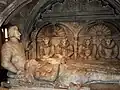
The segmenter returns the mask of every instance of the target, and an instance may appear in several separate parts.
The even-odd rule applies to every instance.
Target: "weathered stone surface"
[[[118,84],[92,84],[90,85],[91,89],[92,90],[120,90],[120,85]]]
[[[61,89],[49,88],[36,88],[32,87],[34,88],[30,88],[20,87],[22,88],[18,88],[8,89],[11,90],[77,90],[75,89]],[[80,89],[78,90],[90,90],[90,88],[86,87],[84,87]]]
[[[68,90],[66,89],[60,89],[48,88],[36,88],[32,87],[34,88],[30,88],[20,87],[22,88],[18,88],[8,89],[11,90]]]
[[[9,90],[6,88],[1,88],[0,86],[0,90]]]

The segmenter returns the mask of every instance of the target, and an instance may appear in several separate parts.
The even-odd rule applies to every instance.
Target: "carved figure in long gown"
[[[45,37],[44,39],[43,37],[43,45],[41,47],[42,53],[41,51],[42,57],[43,58],[49,58],[53,56],[54,54],[54,46],[51,44],[50,39],[49,37]]]
[[[23,73],[24,71],[24,66],[25,62],[26,62],[24,49],[22,43],[19,42],[20,38],[20,34],[21,35],[19,31],[18,32],[18,28],[17,26],[13,26],[8,29],[9,37],[9,41],[8,41],[4,44],[3,44],[1,52],[2,56],[1,54],[2,58],[1,61],[1,65],[10,72],[17,74]]]
[[[55,51],[54,48],[55,50],[54,44],[53,46],[49,37],[45,37],[43,40],[42,45],[40,47],[40,53],[39,51],[41,58],[39,58],[43,61],[50,62],[48,63],[54,64],[61,63],[58,61],[61,61],[57,59],[59,58],[56,58],[52,57],[55,55]]]
[[[116,57],[116,60],[119,52],[119,48],[117,44],[115,42],[111,37],[112,36],[107,36],[106,38],[101,41],[100,46],[99,44],[98,52],[101,58],[110,59],[115,59]]]
[[[94,44],[92,44],[92,40],[90,39],[86,39],[82,42],[84,43],[80,45],[78,50],[78,54],[81,59],[86,59],[84,60],[89,59],[90,60],[95,58],[96,54],[96,45]]]
[[[39,48],[40,59],[39,57],[38,61],[39,63],[35,66],[37,66],[33,72],[36,79],[37,78],[39,80],[44,79],[45,80],[49,80],[53,81],[54,80],[56,76],[58,71],[58,67],[60,63],[60,59],[53,56],[55,55],[54,49],[54,45],[52,45],[51,40],[49,37],[45,37],[44,39],[43,37],[43,41]],[[29,64],[32,64],[28,62],[28,67],[32,66]]]
[[[59,43],[60,50],[60,54],[61,54],[63,59],[62,62],[66,62],[66,61],[71,59],[74,53],[74,48],[70,43],[66,37],[64,38],[62,38],[60,44]]]

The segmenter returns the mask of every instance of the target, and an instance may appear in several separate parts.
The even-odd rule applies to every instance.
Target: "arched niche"
[[[118,38],[120,37],[119,32],[119,30],[113,25],[109,23],[101,22],[97,23],[93,23],[89,25],[85,28],[83,28],[83,31],[82,29],[80,33],[79,31],[78,38],[78,52],[79,56],[86,57],[92,56],[89,58],[92,60],[119,60],[119,46],[120,44]],[[82,49],[83,48],[85,49]]]
[[[61,53],[60,48],[60,47],[58,49],[58,46],[61,46],[62,48],[65,48],[65,46],[67,51],[67,47],[72,46],[70,47],[72,47],[72,51],[71,51],[73,54],[74,46],[74,36],[72,31],[65,25],[60,23],[55,23],[57,24],[49,24],[45,25],[42,27],[38,28],[34,31],[32,32],[30,38],[31,36],[31,41],[29,45],[27,46],[32,49],[29,49],[28,56],[29,59],[34,58],[41,59],[41,57],[46,53],[42,50],[45,50],[42,48],[49,47],[51,48],[48,48],[48,51],[50,51],[50,49],[52,53],[53,50],[51,50],[52,49],[51,46],[54,46],[54,51],[55,54]],[[64,39],[66,43],[67,44],[63,47],[62,46],[62,42]],[[45,44],[45,40],[47,42],[48,39],[48,45]],[[73,58],[73,55],[72,56]]]

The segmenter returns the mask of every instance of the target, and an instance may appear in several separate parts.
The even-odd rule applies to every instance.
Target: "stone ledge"
[[[8,89],[11,90],[68,90],[66,89],[60,89],[48,88],[14,88],[12,89]]]
[[[49,88],[24,88],[20,87],[22,88],[18,88],[8,89],[11,90],[69,90],[67,89],[61,89]],[[90,90],[90,88],[84,87],[79,90]]]

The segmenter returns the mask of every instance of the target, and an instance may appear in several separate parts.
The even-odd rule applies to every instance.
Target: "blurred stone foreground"
[[[8,90],[78,90],[78,89],[73,88],[75,89],[60,89],[48,88],[30,88],[20,87],[22,88],[18,88],[14,89],[16,88],[10,89]],[[79,90],[90,90],[90,88],[84,87],[80,89]]]

